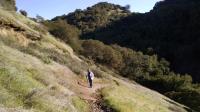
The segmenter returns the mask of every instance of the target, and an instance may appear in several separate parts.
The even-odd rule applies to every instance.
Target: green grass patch
[[[32,99],[32,100],[29,104],[32,108],[37,109],[43,112],[68,112],[68,109],[66,107],[62,107],[57,105],[52,102],[49,101],[49,100],[41,98],[36,98]]]
[[[38,82],[27,75],[21,73],[13,72],[10,71],[4,68],[1,68],[0,71],[0,85],[6,89],[10,92],[14,94],[15,94],[15,96],[22,100],[25,100],[26,95],[28,95],[33,89],[42,88],[43,88],[43,85],[42,85]]]
[[[150,93],[149,93],[135,89],[127,87],[127,86],[120,84],[119,86],[115,85],[112,87],[108,87],[103,89],[101,93],[103,97],[104,105],[109,107],[113,109],[117,112],[152,112],[156,111],[163,112],[170,112],[167,102],[166,104],[158,99],[157,99],[152,96],[147,94],[152,94]],[[162,97],[161,100],[163,100]],[[182,112],[181,110],[180,112]]]
[[[14,94],[10,93],[9,92],[8,90],[2,87],[2,85],[0,85],[0,104],[3,104],[4,106],[12,108],[15,107],[23,106],[23,104],[22,100],[18,99]]]
[[[102,94],[104,99],[104,104],[108,106],[109,107],[113,108],[116,112],[133,112],[135,109],[136,111],[135,106],[136,106],[134,102],[130,100],[132,99],[131,96],[128,95],[132,94],[130,92],[127,88],[121,87],[114,87],[112,88],[106,88],[102,90]],[[124,98],[128,96],[129,96],[130,98]]]
[[[76,108],[77,108],[79,112],[89,112],[89,105],[84,101],[78,97],[73,97],[72,100],[72,102],[75,107]]]

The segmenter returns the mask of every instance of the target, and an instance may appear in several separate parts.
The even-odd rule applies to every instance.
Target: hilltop
[[[56,17],[53,19],[51,20],[55,21],[59,19],[67,21],[69,24],[74,25],[80,29],[83,33],[91,32],[99,28],[104,27],[115,21],[125,17],[131,14],[129,10],[129,6],[123,7],[122,6],[109,3],[105,2],[101,2],[97,4],[84,10],[77,9],[77,10],[69,14]]]
[[[133,111],[138,112],[145,112],[143,111],[153,112],[157,111],[162,112],[173,112],[177,111],[182,112],[187,112],[189,108],[174,101],[152,90],[146,88],[132,81],[123,78],[118,74],[103,66],[94,64],[92,61],[85,58],[74,53],[72,48],[64,42],[59,40],[49,33],[44,26],[31,20],[24,16],[13,11],[8,11],[0,9],[0,64],[0,111],[3,112],[89,112],[108,111],[131,112]],[[87,88],[87,82],[84,76],[85,72],[88,68],[92,69],[96,75],[94,88],[92,89]]]

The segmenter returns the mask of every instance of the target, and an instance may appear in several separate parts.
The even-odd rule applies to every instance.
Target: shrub
[[[184,88],[188,88],[192,84],[192,80],[191,76],[187,75],[182,76],[178,74],[176,74],[172,72],[171,72],[167,75],[160,75],[148,78],[143,78],[143,80],[137,80],[137,81],[146,86],[161,92],[164,93],[171,91],[180,91],[184,89]]]
[[[96,62],[101,64],[106,65],[111,68],[120,69],[122,62],[122,58],[121,54],[117,51],[113,49],[112,48],[112,47],[104,45],[102,42],[94,40],[85,40],[87,41],[83,41],[82,48],[83,46],[82,54],[87,57],[92,59]]]
[[[105,77],[105,73],[99,69],[96,68],[91,70],[94,72],[95,76],[95,77],[100,78],[101,78]]]
[[[174,91],[166,93],[165,95],[171,98],[176,100],[177,101],[188,106],[192,109],[198,111],[200,111],[199,103],[200,101],[200,93],[196,91],[187,90],[187,91],[176,92]],[[194,112],[189,109],[190,110],[189,112],[192,111],[190,112]]]
[[[44,22],[44,25],[46,25],[50,33],[57,37],[58,38],[69,44],[75,51],[79,51],[81,49],[80,44],[81,44],[79,40],[80,31],[75,27],[71,25],[69,25],[66,21],[62,20],[56,20],[58,21],[48,22],[49,21]]]
[[[20,10],[19,12],[23,15],[27,17],[28,15],[28,13],[24,10]]]

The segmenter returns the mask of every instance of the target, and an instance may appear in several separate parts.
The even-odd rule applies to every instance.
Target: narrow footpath
[[[88,88],[88,87],[87,83],[82,81],[78,81],[78,85],[82,88],[81,91],[81,96],[79,96],[83,99],[89,104],[90,108],[90,112],[113,112],[112,109],[109,108],[104,106],[103,103],[103,102],[102,98],[100,94],[100,90],[109,85],[101,84],[94,84],[93,88]]]

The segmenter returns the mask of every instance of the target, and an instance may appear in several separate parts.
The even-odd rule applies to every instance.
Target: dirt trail
[[[57,68],[55,71],[55,72],[59,72],[60,75],[56,75],[56,78],[59,83],[60,84],[65,87],[70,88],[71,91],[72,89],[72,95],[74,94],[78,95],[81,99],[85,100],[90,106],[90,112],[113,112],[111,111],[107,111],[110,109],[108,109],[102,105],[102,98],[100,97],[99,90],[100,90],[105,87],[109,86],[109,84],[102,83],[99,79],[94,79],[94,83],[93,88],[89,88],[86,79],[83,79],[79,77],[75,74],[68,68],[64,66],[62,66],[58,64],[55,64],[57,65],[53,67],[54,69]]]
[[[103,84],[98,84],[100,83],[94,84],[93,88],[88,88],[88,87],[87,83],[82,81],[78,81],[78,84],[82,90],[81,89],[82,94],[81,92],[81,98],[87,101],[90,106],[90,112],[111,112],[110,109],[107,108],[102,105],[102,99],[99,93],[99,90],[109,85]]]

